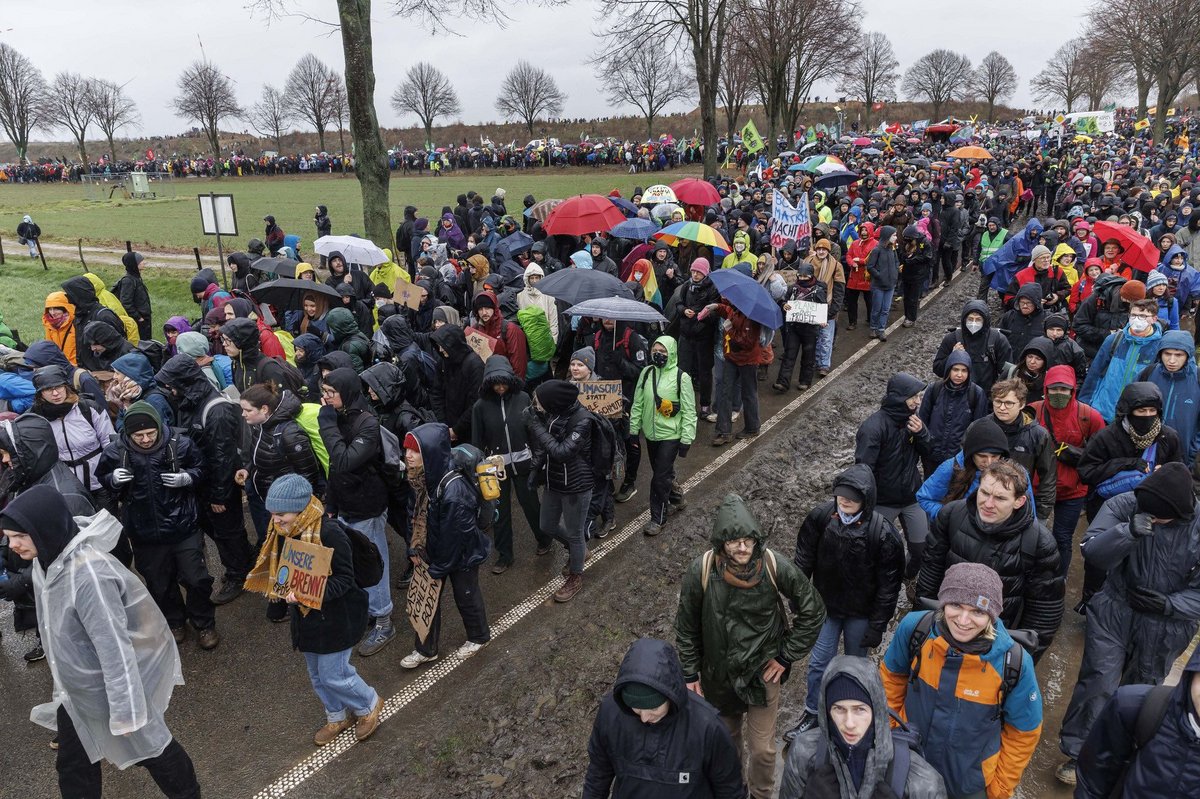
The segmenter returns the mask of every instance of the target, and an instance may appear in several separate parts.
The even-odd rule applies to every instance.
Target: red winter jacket
[[[879,243],[875,225],[870,222],[863,222],[859,229],[860,237],[850,244],[846,256],[846,263],[848,267],[848,274],[846,284],[847,289],[864,291],[870,289],[870,280],[866,268],[867,259],[870,253]]]
[[[1074,393],[1070,402],[1063,410],[1054,409],[1043,399],[1030,404],[1035,413],[1035,420],[1049,431],[1057,453],[1067,445],[1083,449],[1090,438],[1105,428],[1106,424],[1100,413],[1091,407],[1078,401]],[[1081,481],[1076,467],[1065,462],[1060,454],[1057,459],[1057,475],[1056,502],[1085,497],[1089,488]],[[1068,384],[1077,392],[1077,386],[1074,370],[1069,365],[1062,364],[1049,368],[1044,382],[1047,387],[1056,383]],[[1078,457],[1072,458],[1068,455],[1068,460],[1078,463]]]
[[[713,312],[731,322],[732,327],[723,334],[724,355],[727,360],[739,366],[770,364],[772,357],[772,349],[763,348],[759,342],[761,328],[759,324],[749,319],[736,309],[723,300]]]

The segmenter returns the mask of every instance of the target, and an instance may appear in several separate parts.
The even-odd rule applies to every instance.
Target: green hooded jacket
[[[678,440],[684,445],[690,445],[696,437],[697,417],[695,395],[690,376],[679,369],[678,362],[678,347],[675,338],[663,335],[653,342],[665,346],[668,356],[666,367],[646,366],[636,382],[632,401],[630,431],[640,431],[647,440],[656,441]],[[659,412],[654,394],[657,389],[659,400],[669,400],[675,405],[675,413],[670,418]]]
[[[0,345],[12,348],[16,348],[17,344],[16,340],[12,333],[11,329],[3,323],[3,316],[0,312]]]
[[[329,311],[326,317],[326,323],[333,341],[339,349],[349,354],[354,370],[360,374],[370,365],[370,342],[362,332],[350,310],[338,306]]]
[[[744,713],[749,705],[766,705],[766,687],[761,675],[769,660],[776,658],[786,669],[809,653],[826,618],[824,603],[810,582],[788,558],[775,553],[777,592],[786,598],[792,617],[792,629],[786,631],[776,590],[765,568],[759,583],[751,588],[738,588],[726,583],[715,558],[706,589],[702,586],[703,554],[693,561],[684,576],[676,622],[676,644],[686,681],[694,682],[698,674],[705,698],[725,715]],[[748,536],[756,541],[755,558],[763,551],[765,535],[744,502],[737,494],[728,494],[718,509],[710,539],[714,552],[722,553],[724,542]]]

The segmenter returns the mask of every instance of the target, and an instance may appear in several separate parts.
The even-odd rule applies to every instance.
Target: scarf
[[[407,476],[414,493],[411,541],[410,546],[415,550],[424,550],[426,546],[429,497],[423,467],[408,468]]]
[[[765,565],[761,552],[756,553],[744,567],[740,567],[721,552],[717,557],[717,566],[725,582],[735,588],[747,589],[756,586],[763,578]]]
[[[255,564],[245,580],[244,587],[248,590],[263,594],[270,599],[286,599],[285,595],[276,593],[274,576],[278,573],[281,538],[298,538],[308,543],[321,544],[320,534],[324,513],[324,505],[314,496],[288,529],[284,530],[278,527],[273,520],[269,523],[266,539]],[[307,615],[311,608],[298,605],[301,615]]]
[[[34,411],[38,414],[50,421],[58,420],[66,415],[75,407],[78,400],[78,395],[68,394],[68,399],[62,403],[54,404],[42,401],[40,398],[36,401]]]
[[[1144,450],[1154,443],[1161,431],[1162,427],[1162,417],[1156,417],[1154,424],[1147,433],[1143,435],[1139,435],[1133,428],[1128,418],[1122,419],[1122,426],[1136,447],[1140,450]]]

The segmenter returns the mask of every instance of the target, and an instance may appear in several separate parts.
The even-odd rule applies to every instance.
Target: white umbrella
[[[389,260],[384,252],[369,239],[343,235],[337,236],[322,236],[314,241],[313,246],[316,253],[327,257],[334,252],[340,252],[348,264],[352,263],[367,266],[374,266],[385,263]]]
[[[641,202],[646,205],[665,203],[674,203],[678,201],[672,187],[662,184],[657,184],[649,187],[642,193]]]

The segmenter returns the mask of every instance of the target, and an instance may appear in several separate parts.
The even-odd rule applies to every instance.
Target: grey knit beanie
[[[953,565],[946,570],[938,594],[939,605],[943,607],[948,604],[959,604],[977,608],[987,613],[994,624],[1003,608],[1003,588],[1001,580],[997,573],[986,565],[967,562]]]

